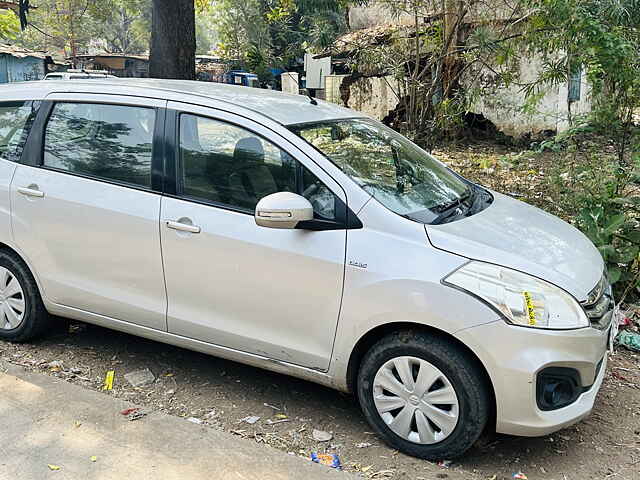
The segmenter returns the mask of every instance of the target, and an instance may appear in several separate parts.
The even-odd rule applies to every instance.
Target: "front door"
[[[313,163],[304,167],[297,161],[304,155],[271,131],[245,119],[212,110],[187,107],[181,113],[175,104],[178,132],[176,195],[163,197],[161,212],[161,240],[168,299],[168,332],[242,351],[317,369],[328,368],[341,301],[345,255],[346,229],[320,231],[278,230],[256,226],[253,215],[257,201],[266,195],[280,191],[304,193],[314,206],[317,217],[329,221],[335,217],[337,206],[344,203],[344,194],[338,185]]]
[[[66,95],[66,100],[47,101],[41,109],[21,164],[17,167],[11,186],[12,220],[15,241],[38,273],[45,296],[56,304],[157,329],[166,330],[166,299],[160,249],[159,220],[161,195],[152,186],[153,131],[159,123],[163,128],[164,102],[131,98],[131,104],[99,103],[113,99],[92,94],[90,102],[83,96]]]

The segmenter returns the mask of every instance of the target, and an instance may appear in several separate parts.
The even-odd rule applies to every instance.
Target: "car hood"
[[[584,300],[600,279],[604,268],[602,257],[590,240],[572,226],[556,217],[532,206],[493,191],[494,201],[488,208],[476,214],[450,223],[439,225],[426,225],[427,236],[434,247],[472,259],[493,263],[533,275],[563,288],[580,301]]]

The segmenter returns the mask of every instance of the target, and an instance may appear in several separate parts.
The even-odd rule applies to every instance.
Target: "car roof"
[[[98,84],[81,79],[64,81],[64,83],[43,81],[37,82],[39,87],[48,87],[49,93],[59,92],[74,93],[74,87],[78,86],[78,91],[87,92],[86,87],[90,88],[92,93],[122,93],[122,87],[127,87],[133,95],[199,104],[198,98],[207,98],[231,104],[269,118],[283,125],[287,125],[366,116],[361,113],[327,102],[317,100],[317,105],[313,105],[307,96],[283,93],[278,91],[210,82],[180,80],[105,78]],[[17,89],[19,85],[26,87],[36,82],[14,83]],[[101,91],[95,91],[98,85]],[[111,87],[114,91],[110,92]]]

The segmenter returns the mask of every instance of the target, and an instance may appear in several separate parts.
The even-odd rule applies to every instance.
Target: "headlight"
[[[482,262],[472,261],[446,277],[444,282],[458,287],[481,298],[501,313],[509,323],[521,326],[551,329],[572,329],[588,327],[590,324],[584,311],[576,300],[563,290],[547,282],[514,270]]]

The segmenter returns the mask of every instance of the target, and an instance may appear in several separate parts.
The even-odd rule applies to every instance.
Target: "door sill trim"
[[[280,360],[273,359],[259,355],[230,348],[139,325],[98,314],[59,304],[51,303],[48,309],[52,314],[71,319],[93,324],[125,333],[199,352],[209,355],[268,370],[288,375],[330,387],[335,388],[333,381],[326,371],[301,366]]]

